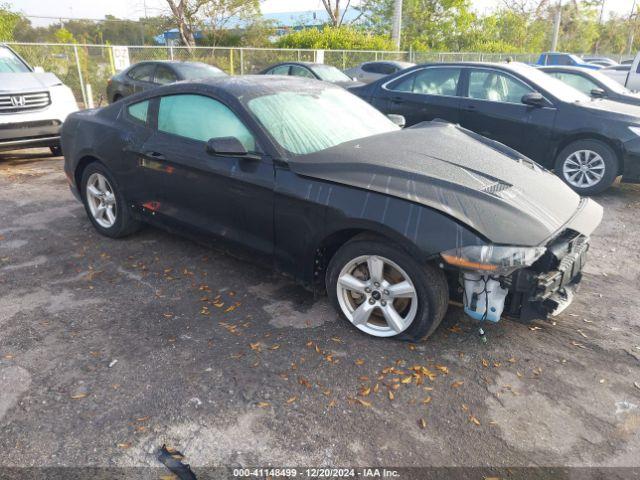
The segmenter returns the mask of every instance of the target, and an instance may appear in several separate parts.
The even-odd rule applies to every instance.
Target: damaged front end
[[[574,292],[579,282],[589,246],[588,238],[568,228],[542,247],[526,247],[491,245],[463,247],[440,253],[448,268],[455,268],[459,285],[458,296],[464,306],[465,313],[475,320],[497,322],[503,316],[525,322],[559,314],[572,302]]]

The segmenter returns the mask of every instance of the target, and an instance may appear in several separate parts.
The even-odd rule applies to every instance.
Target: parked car
[[[628,89],[634,91],[640,91],[640,51],[638,53],[630,64],[621,65],[618,67],[613,67],[602,70],[603,72],[618,81]]]
[[[331,83],[347,88],[363,85],[364,84],[348,76],[334,66],[319,63],[299,62],[284,62],[269,67],[258,73],[261,75],[276,75],[295,76],[325,81]]]
[[[455,123],[514,148],[547,168],[555,168],[556,173],[580,194],[589,195],[603,191],[620,175],[627,181],[640,181],[640,107],[603,100],[597,102],[573,88],[531,66],[514,62],[506,64],[459,62],[461,63],[427,64],[418,66],[390,77],[350,91],[369,102],[384,113],[404,115],[407,126],[439,118]]]
[[[584,264],[589,236],[602,219],[602,208],[591,199],[582,199],[556,177],[515,151],[452,124],[435,122],[403,130],[362,100],[334,85],[291,78],[250,76],[213,79],[197,83],[183,82],[127,98],[105,108],[73,114],[64,126],[65,168],[73,192],[84,203],[89,219],[100,234],[118,238],[134,232],[141,221],[189,233],[215,237],[244,246],[309,287],[326,290],[337,310],[355,327],[372,336],[417,340],[433,333],[447,309],[449,294],[463,284],[466,311],[476,319],[498,321],[503,312],[524,319],[549,315],[567,306]]]
[[[625,59],[620,62],[620,65],[631,65],[633,63],[633,59]]]
[[[619,62],[617,62],[612,59],[607,57],[588,56],[582,58],[583,61],[589,63],[597,65],[601,67],[606,67],[617,66]]]
[[[632,92],[613,79],[599,71],[588,70],[576,67],[546,66],[539,69],[554,77],[575,88],[585,94],[595,98],[603,98],[614,101],[633,105],[640,106],[640,95]]]
[[[71,89],[63,84],[53,73],[46,73],[33,68],[21,57],[8,46],[0,44],[0,150],[39,147],[49,147],[53,155],[60,155],[60,129],[67,116],[78,108]]]
[[[415,66],[415,63],[396,61],[369,61],[343,71],[346,75],[364,83],[368,83],[413,66]]]
[[[107,81],[107,99],[111,103],[133,94],[148,90],[158,86],[172,83],[183,80],[196,80],[227,75],[224,71],[215,66],[199,62],[163,61],[148,61],[137,63],[116,74]]]
[[[549,53],[542,53],[539,57],[536,63],[538,65],[552,65],[573,66],[590,69],[594,69],[596,70],[602,68],[601,66],[589,63],[577,56],[572,54],[566,53],[551,52]]]

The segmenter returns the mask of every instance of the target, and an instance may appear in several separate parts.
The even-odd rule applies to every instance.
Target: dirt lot
[[[60,158],[41,157],[43,150],[0,155],[0,466],[159,466],[154,453],[163,442],[183,451],[196,472],[203,465],[392,466],[640,466],[640,186],[616,185],[597,199],[605,208],[604,222],[595,234],[582,288],[572,307],[552,322],[539,322],[529,326],[506,321],[488,328],[488,344],[479,341],[475,324],[452,306],[443,324],[428,342],[417,345],[367,338],[337,318],[325,298],[317,298],[268,271],[150,227],[123,241],[98,236],[67,188]],[[419,385],[409,374],[414,365],[427,367]]]

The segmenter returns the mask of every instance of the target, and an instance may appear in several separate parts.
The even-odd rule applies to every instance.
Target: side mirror
[[[596,98],[602,98],[606,97],[606,93],[603,89],[599,88],[595,88],[590,91],[590,93],[591,97]]]
[[[206,147],[207,154],[215,155],[243,156],[248,154],[246,149],[236,137],[223,137],[219,138],[212,138],[207,142]]]
[[[45,73],[45,71],[43,67],[39,66],[35,66],[33,69],[34,73]]]
[[[526,94],[522,96],[521,101],[523,104],[538,107],[542,107],[546,105],[546,101],[542,95],[538,92],[532,92]]]
[[[406,120],[404,116],[396,114],[388,114],[387,117],[395,124],[401,128],[404,128],[406,124]]]

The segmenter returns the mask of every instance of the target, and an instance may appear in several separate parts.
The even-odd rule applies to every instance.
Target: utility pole
[[[556,13],[554,19],[553,32],[551,48],[551,51],[554,52],[557,50],[558,39],[559,35],[561,20],[562,0],[558,0],[558,3]]]
[[[637,18],[638,14],[636,11],[636,0],[634,0],[631,11],[629,15],[629,26],[628,49],[628,55],[632,55],[633,53],[632,51],[634,39],[634,17]]]
[[[394,8],[392,26],[392,36],[391,34],[392,41],[395,46],[397,50],[400,50],[401,40],[402,16],[402,12],[403,0],[394,0]]]

